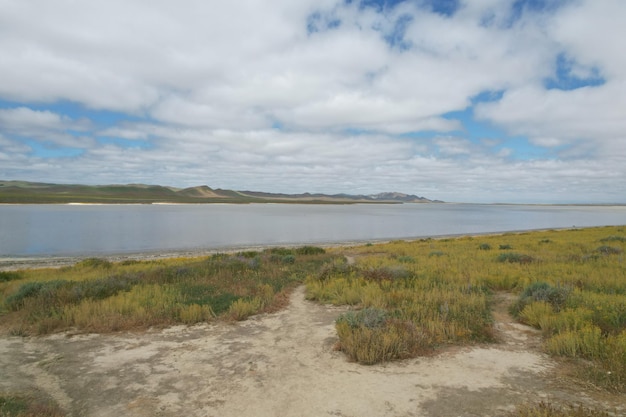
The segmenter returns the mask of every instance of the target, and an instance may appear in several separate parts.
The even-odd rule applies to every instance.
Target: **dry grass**
[[[273,310],[285,305],[286,293],[335,255],[326,255],[322,248],[304,247],[296,249],[275,249],[259,252],[252,251],[229,255],[219,254],[206,258],[172,259],[160,261],[111,263],[105,260],[88,259],[68,268],[20,271],[4,277],[0,285],[0,317],[10,333],[15,335],[46,334],[71,328],[78,331],[93,332],[106,332],[162,326],[178,323],[189,324],[209,321],[219,317],[241,320],[253,314]]]
[[[449,239],[424,239],[412,242],[398,241],[383,245],[370,245],[336,250],[339,255],[348,251],[355,264],[335,260],[307,280],[307,298],[327,303],[352,305],[358,308],[375,308],[385,311],[391,319],[412,323],[429,346],[489,341],[492,335],[490,305],[492,291],[511,291],[520,295],[512,311],[520,320],[544,331],[546,351],[554,355],[580,359],[580,367],[590,362],[596,370],[593,383],[622,392],[626,389],[626,270],[624,260],[626,233],[624,227],[600,227],[596,228],[519,233]],[[344,324],[337,323],[342,345],[351,346],[358,330],[370,346],[374,332],[359,329],[348,332]],[[388,335],[377,329],[381,343]],[[384,353],[379,360],[387,360],[390,356]]]
[[[561,407],[551,403],[542,401],[536,404],[528,405],[520,405],[515,412],[511,414],[511,417],[609,417],[610,415],[606,412],[602,410],[592,409],[584,407],[581,405]]]

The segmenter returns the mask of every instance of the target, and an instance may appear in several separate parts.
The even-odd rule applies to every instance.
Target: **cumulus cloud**
[[[621,0],[555,2],[539,8],[535,2],[507,0],[463,0],[444,14],[428,3],[408,1],[376,6],[375,2],[332,0],[295,2],[290,0],[229,2],[120,0],[81,2],[66,0],[0,1],[0,52],[4,59],[0,71],[0,177],[77,182],[146,182],[184,186],[205,183],[213,186],[286,192],[373,192],[398,190],[446,200],[485,201],[581,201],[581,192],[598,201],[609,201],[626,187],[625,157],[626,59],[617,40],[625,37],[626,6]],[[81,153],[46,155],[32,151],[37,146],[78,149]],[[70,111],[57,104],[72,103]]]
[[[66,116],[49,111],[38,111],[25,107],[7,109],[0,109],[0,124],[4,132],[21,137],[56,145],[70,147],[74,146],[79,147],[89,146],[94,143],[93,139],[71,134],[69,132],[84,132],[88,130],[90,125],[89,121],[85,120],[73,120]]]

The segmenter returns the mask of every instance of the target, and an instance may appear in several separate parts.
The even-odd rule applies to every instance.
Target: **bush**
[[[478,250],[491,250],[492,248],[490,244],[486,243],[481,243],[478,248],[480,249]]]
[[[365,279],[369,281],[380,282],[385,280],[390,281],[398,279],[405,279],[411,276],[411,272],[407,270],[404,266],[398,265],[396,266],[391,266],[375,268],[372,268],[362,271],[362,274]]]
[[[605,246],[601,246],[596,249],[596,253],[597,252],[603,255],[611,255],[618,254],[622,253],[622,249],[618,247]]]
[[[22,278],[22,276],[20,273],[12,271],[0,271],[0,282],[7,282],[15,280],[18,280]]]
[[[509,244],[500,244],[499,247],[500,250],[508,250],[512,249],[512,246]]]
[[[600,239],[600,242],[626,242],[626,237],[622,236],[614,235],[612,235],[605,238]]]
[[[512,253],[503,253],[498,256],[497,259],[498,262],[502,262],[515,263],[526,264],[534,262],[534,258],[529,255],[516,253],[510,252]]]
[[[384,326],[387,319],[387,312],[384,310],[373,308],[365,308],[356,312],[351,311],[340,315],[336,321],[336,323],[346,323],[351,328],[365,327],[370,329]]]
[[[559,311],[564,305],[571,290],[569,288],[561,286],[556,286],[556,287],[544,282],[536,282],[525,288],[516,303],[514,303],[511,309],[511,313],[516,316],[519,316],[521,311],[529,304],[536,302],[544,302],[550,305],[554,311]]]
[[[339,338],[339,349],[346,353],[351,360],[368,365],[391,360],[410,357],[420,350],[426,348],[428,338],[412,322],[389,319],[383,320],[385,313],[379,310],[367,309],[368,312],[348,318],[341,318],[337,320],[336,327]]]
[[[326,253],[325,249],[319,247],[311,246],[304,246],[296,249],[295,252],[298,255],[315,255],[324,254]]]
[[[98,268],[109,269],[114,265],[109,261],[104,259],[98,258],[88,258],[79,262],[74,266],[78,267],[91,268],[95,269]]]
[[[259,256],[261,254],[257,251],[243,251],[236,254],[239,256],[248,259],[253,259]]]
[[[179,313],[179,317],[180,321],[186,324],[193,324],[207,321],[216,316],[210,306],[206,305],[190,304],[191,305],[182,306]]]
[[[281,258],[282,263],[287,264],[294,264],[296,260],[295,256],[290,254],[288,255],[286,255]]]
[[[399,256],[397,260],[402,263],[414,263],[415,261],[415,259],[411,256]]]
[[[331,262],[326,263],[321,266],[319,271],[316,277],[318,281],[325,281],[331,278],[336,278],[349,275],[351,273],[356,270],[356,268],[348,264],[345,259],[336,259]]]
[[[250,316],[257,313],[261,307],[261,300],[255,297],[255,298],[247,300],[239,299],[232,303],[228,309],[228,313],[231,318],[238,321],[244,320]]]
[[[55,281],[41,282],[28,282],[21,285],[17,291],[17,292],[7,297],[5,303],[9,310],[16,311],[23,307],[27,299],[40,298],[42,302],[39,307],[45,307],[47,303],[44,301],[49,301],[56,290],[64,286],[68,286],[68,281],[60,280]]]
[[[280,247],[276,247],[278,248],[271,248],[267,250],[270,254],[284,256],[289,255],[293,255],[294,251],[292,249]]]

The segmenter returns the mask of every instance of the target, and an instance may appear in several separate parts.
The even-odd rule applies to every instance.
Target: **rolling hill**
[[[441,202],[414,195],[392,192],[381,193],[376,195],[322,194],[286,194],[251,191],[238,191],[214,189],[205,185],[181,189],[157,185],[136,184],[120,185],[99,185],[57,184],[21,181],[0,181],[0,203],[9,204],[66,204],[70,203],[101,204],[141,204],[164,203],[290,203],[325,204],[376,203],[422,203]]]

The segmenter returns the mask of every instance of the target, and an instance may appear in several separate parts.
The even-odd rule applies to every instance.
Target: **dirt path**
[[[373,366],[364,366],[348,362],[342,353],[332,350],[336,339],[333,322],[343,309],[319,305],[304,300],[304,290],[302,286],[292,294],[290,307],[281,312],[258,316],[237,324],[221,323],[190,327],[178,326],[165,330],[137,334],[54,336],[39,338],[0,337],[0,390],[5,392],[34,390],[55,400],[73,416],[117,417],[122,416],[345,416],[438,416],[498,416],[522,402],[569,395],[551,388],[547,377],[553,368],[554,363],[537,349],[538,336],[532,329],[513,323],[504,307],[507,298],[500,299],[495,313],[497,330],[504,342],[500,344],[451,350],[435,356]]]

